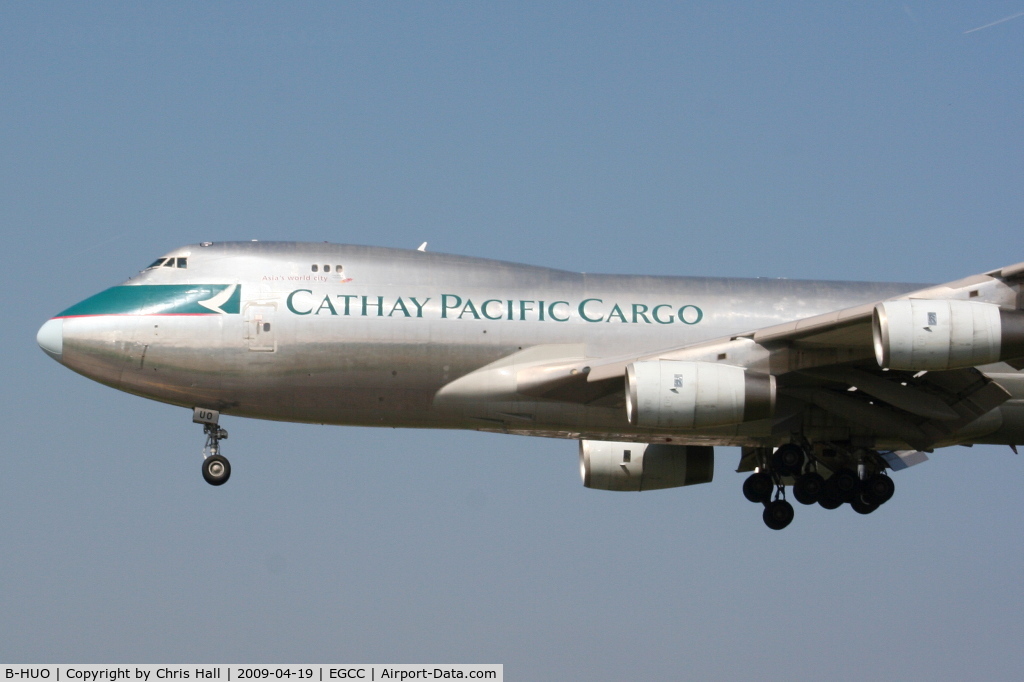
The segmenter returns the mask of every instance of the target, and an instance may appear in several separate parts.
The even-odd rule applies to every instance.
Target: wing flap
[[[1011,398],[1011,393],[975,368],[930,373],[915,378],[904,373],[884,372],[896,375],[897,382],[870,372],[864,369],[842,367],[828,370],[798,373],[849,388],[839,391],[819,386],[792,386],[780,390],[785,394],[816,406],[845,420],[888,433],[900,438],[917,450],[929,450],[942,441],[955,440],[959,432],[976,421],[980,429],[997,428],[998,424],[982,424],[978,420]],[[908,382],[898,382],[898,378],[906,378]],[[855,386],[858,392],[849,392]]]
[[[962,416],[938,396],[907,385],[907,382],[892,381],[875,374],[849,367],[842,367],[807,371],[803,374],[831,381],[837,381],[858,389],[878,399],[902,410],[921,417],[948,421],[958,419]]]
[[[784,390],[785,394],[813,404],[826,411],[835,414],[848,421],[892,434],[919,450],[929,449],[933,443],[926,433],[910,419],[886,407],[822,388],[793,388]]]

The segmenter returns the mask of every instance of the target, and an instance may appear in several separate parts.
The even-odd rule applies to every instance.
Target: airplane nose
[[[45,353],[58,362],[62,361],[63,341],[63,327],[64,321],[61,317],[49,320],[42,325],[37,334],[37,343]]]

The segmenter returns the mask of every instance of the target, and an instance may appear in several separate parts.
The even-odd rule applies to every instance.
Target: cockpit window
[[[145,269],[148,270],[160,267],[177,268],[187,268],[187,257],[180,257],[176,258],[173,257],[169,258],[162,258],[158,259]]]

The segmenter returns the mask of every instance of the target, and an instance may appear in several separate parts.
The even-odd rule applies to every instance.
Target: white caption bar
[[[387,664],[277,665],[227,664],[209,665],[193,664],[145,665],[105,664],[67,664],[53,665],[23,664],[19,665],[7,664],[0,667],[0,682],[150,682],[174,680],[229,682],[270,681],[299,682],[326,682],[341,680],[403,682],[411,680],[484,680],[503,681],[503,664]]]

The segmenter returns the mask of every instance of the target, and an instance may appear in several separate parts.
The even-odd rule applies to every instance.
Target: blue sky
[[[321,427],[225,419],[234,476],[222,490],[199,478],[201,435],[185,411],[118,393],[69,372],[38,351],[34,332],[52,313],[127,277],[173,247],[204,240],[286,239],[408,247],[517,261],[578,271],[938,282],[1023,260],[1024,16],[968,33],[1024,10],[1021,3],[36,3],[0,5],[0,210],[5,238],[3,354],[5,448],[0,459],[0,660],[51,662],[501,662],[509,679],[762,678],[1016,679],[1024,658],[1021,460],[1002,447],[951,448],[896,476],[897,496],[874,516],[802,507],[789,530],[772,534],[741,495],[736,449],[720,449],[714,484],[635,496],[582,489],[574,442],[467,433]]]

